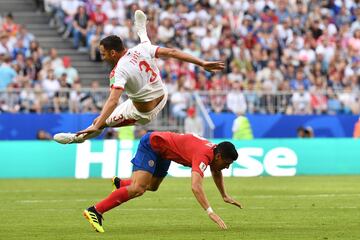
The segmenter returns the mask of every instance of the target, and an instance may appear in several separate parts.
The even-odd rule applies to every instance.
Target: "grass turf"
[[[25,239],[29,240],[70,239],[80,240],[103,239],[121,240],[132,239],[184,239],[188,240],[227,239],[329,239],[360,239],[360,176],[327,176],[309,177],[291,177],[225,178],[225,184],[230,195],[237,199],[246,207],[242,210],[223,202],[210,178],[205,180],[205,191],[215,212],[221,216],[230,229],[225,231],[219,230],[200,207],[192,194],[189,178],[166,178],[156,193],[149,192],[137,199],[132,200],[121,206],[105,214],[104,234],[95,233],[90,225],[82,216],[82,210],[108,195],[111,190],[110,180],[102,179],[77,180],[71,179],[30,179],[0,180],[1,217],[0,224],[0,239],[12,240]]]

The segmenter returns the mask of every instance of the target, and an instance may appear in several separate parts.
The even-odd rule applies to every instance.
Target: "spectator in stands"
[[[43,81],[42,79],[42,87],[44,90],[44,91],[48,96],[48,98],[52,100],[54,97],[56,92],[57,92],[60,90],[61,86],[58,80],[55,76],[54,71],[53,69],[49,69],[46,77]]]
[[[301,126],[297,128],[297,137],[300,138],[312,138],[314,137],[314,133],[312,127],[308,126],[306,127]]]
[[[27,81],[23,84],[23,88],[21,89],[20,96],[20,111],[23,112],[28,113],[41,112],[41,109],[37,108],[36,103],[36,97],[33,89],[29,81]]]
[[[9,84],[5,92],[2,97],[3,97],[3,100],[0,107],[2,112],[16,113],[19,112],[20,108],[21,108],[20,103],[20,97],[18,93],[16,92],[14,92],[14,87],[11,85],[13,84]]]
[[[39,46],[39,42],[35,40],[31,41],[30,44],[29,49],[31,54],[35,53],[33,52],[37,53],[37,54],[41,60],[42,56],[43,58],[43,49]]]
[[[65,112],[69,112],[70,109],[69,104],[70,100],[70,96],[71,84],[70,85],[67,81],[67,74],[63,72],[59,79],[60,87],[60,89],[56,92],[53,100],[54,104],[54,109],[55,113]]]
[[[226,103],[226,95],[222,92],[220,91],[222,90],[221,85],[218,81],[214,81],[216,82],[213,84],[212,83],[212,88],[209,93],[210,98],[210,102],[211,110],[216,113],[220,113],[225,111]]]
[[[13,46],[9,40],[9,35],[7,33],[3,32],[0,31],[0,55],[5,55],[12,56]]]
[[[102,11],[102,7],[101,2],[96,2],[95,7],[95,11],[93,11],[90,15],[90,19],[97,25],[104,25],[105,23],[108,19],[107,15]]]
[[[79,6],[83,4],[81,1],[77,0],[62,0],[61,3],[61,29],[58,31],[62,33],[65,29],[65,31],[63,35],[64,38],[68,38],[72,32],[73,26],[73,22],[75,15],[77,12]]]
[[[18,26],[14,21],[12,13],[8,13],[5,17],[5,18],[2,25],[2,30],[11,36],[16,36],[18,32]]]
[[[296,90],[302,88],[306,90],[308,90],[310,86],[310,82],[305,76],[305,75],[302,70],[299,70],[296,74],[296,75],[295,79],[291,80],[290,83],[291,89]]]
[[[241,91],[241,83],[237,81],[236,81],[232,83],[232,86],[230,91],[226,96],[226,101],[227,109],[232,112],[236,114],[240,112],[242,113],[246,112],[247,108],[247,105],[246,100],[242,92]]]
[[[179,86],[178,87],[178,91],[174,92],[172,95],[170,99],[171,105],[172,103],[172,110],[171,110],[173,117],[181,122],[182,121],[186,118],[187,114],[186,115],[186,110],[189,105],[189,100],[190,102],[189,95],[185,90],[185,88],[181,85]]]
[[[17,54],[22,54],[27,57],[31,56],[30,55],[30,52],[28,48],[24,46],[24,42],[22,38],[18,38],[16,42],[12,51],[12,58],[16,58]]]
[[[324,82],[321,76],[320,76],[316,78],[315,79],[315,84],[310,91],[311,93],[311,108],[313,109],[313,113],[318,114],[323,114],[327,112],[327,99],[324,92],[325,86],[324,87]]]
[[[67,77],[67,83],[71,85],[72,84],[75,82],[77,82],[80,80],[79,77],[78,71],[73,67],[72,66],[71,58],[69,56],[65,56],[62,58],[63,66],[64,67],[60,67],[55,70],[55,76],[58,78],[63,74],[65,73]]]
[[[15,71],[11,66],[10,64],[11,62],[11,58],[10,56],[7,56],[3,57],[3,62],[0,66],[0,90],[5,90],[8,86],[9,84],[13,83],[14,79],[16,76],[17,75]]]
[[[297,137],[300,138],[304,138],[305,134],[305,130],[304,127],[301,126],[297,128]]]
[[[87,42],[88,34],[88,27],[89,17],[87,14],[84,6],[80,5],[74,17],[74,19],[72,23],[73,25],[73,32],[74,48],[82,51],[83,47],[87,47],[88,40]]]
[[[91,92],[89,92],[90,97],[92,100],[94,107],[97,111],[101,111],[102,107],[105,103],[107,95],[107,94],[100,90],[99,82],[97,81],[92,81],[91,86]]]
[[[313,138],[315,137],[314,134],[313,128],[309,126],[306,126],[304,129],[304,137],[307,138]]]
[[[174,26],[170,17],[165,17],[161,22],[158,28],[157,37],[160,41],[164,43],[168,43],[174,36],[175,35],[175,31]]]
[[[52,140],[52,136],[49,133],[42,129],[38,130],[38,131],[36,135],[36,139],[41,140]]]
[[[35,100],[34,103],[34,108],[37,114],[38,113],[47,112],[51,112],[52,110],[52,104],[49,99],[47,93],[45,93],[40,84],[36,83],[34,85]]]
[[[38,80],[38,71],[41,71],[38,69],[41,69],[41,63],[40,66],[36,64],[35,65],[34,59],[31,57],[27,57],[25,61],[25,67],[24,72],[25,70],[25,74],[30,80],[30,81],[34,82]]]
[[[244,116],[244,112],[239,112],[238,111],[237,116],[234,120],[232,128],[233,137],[232,138],[236,140],[249,140],[253,139],[253,135],[251,125],[249,120],[245,114]]]
[[[106,14],[108,19],[117,18],[119,21],[124,22],[126,19],[126,7],[124,2],[122,1],[118,1],[115,0],[106,2],[111,5],[104,11]],[[123,37],[121,36],[120,36],[121,38]]]
[[[357,122],[356,122],[354,126],[353,137],[356,138],[360,138],[360,116]]]
[[[50,48],[49,51],[48,56],[46,56],[43,60],[43,62],[50,61],[51,68],[53,69],[64,68],[62,59],[58,56],[58,52],[57,52],[56,48]]]
[[[184,132],[187,133],[192,133],[202,137],[204,136],[204,123],[202,119],[196,114],[196,109],[194,106],[187,108],[187,117],[185,118],[184,127]]]
[[[94,61],[101,61],[98,47],[101,39],[105,36],[103,31],[104,29],[102,25],[96,26],[91,20],[89,23],[89,28],[91,28],[89,34],[88,44],[90,47],[90,59]]]
[[[301,114],[301,115],[305,114],[309,114],[312,112],[311,109],[311,97],[309,93],[310,92],[305,92],[305,90],[302,84],[300,84],[297,91],[295,92],[294,93],[292,97],[292,101],[294,112],[294,114]]]
[[[328,88],[327,93],[328,107],[327,114],[333,115],[338,114],[342,112],[342,108],[341,103],[339,100],[337,95],[332,88]]]
[[[30,48],[31,42],[35,40],[35,36],[31,33],[28,30],[25,25],[19,25],[19,30],[16,37],[23,40],[23,46],[30,50]]]

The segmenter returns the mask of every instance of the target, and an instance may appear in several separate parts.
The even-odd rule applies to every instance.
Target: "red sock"
[[[101,214],[129,200],[129,198],[128,191],[126,187],[121,187],[113,192],[106,198],[100,202],[95,205],[96,210]]]
[[[120,184],[120,188],[123,187],[130,185],[132,181],[131,179],[121,179]]]

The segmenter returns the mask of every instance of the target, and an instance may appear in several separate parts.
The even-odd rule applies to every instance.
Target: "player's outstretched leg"
[[[96,231],[102,233],[104,232],[104,230],[102,226],[102,222],[103,218],[101,214],[97,212],[94,206],[92,206],[85,210],[84,210],[83,214],[86,219],[88,220],[91,225],[95,230]]]
[[[54,135],[53,139],[57,142],[63,144],[81,143],[88,139],[94,138],[98,136],[102,133],[103,130],[99,130],[95,132],[90,134],[82,134],[78,136],[77,137],[75,133],[59,133]]]
[[[134,21],[135,28],[139,37],[141,42],[143,42],[150,41],[147,34],[146,26],[147,22],[147,18],[145,14],[140,10],[136,10],[135,13],[135,23]]]

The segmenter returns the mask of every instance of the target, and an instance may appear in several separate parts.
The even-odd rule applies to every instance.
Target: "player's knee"
[[[145,192],[146,191],[146,187],[145,187],[141,185],[134,185],[133,188],[134,195],[137,197],[143,195]]]
[[[147,190],[152,191],[154,192],[158,190],[159,186],[160,185],[149,185],[147,189]]]

